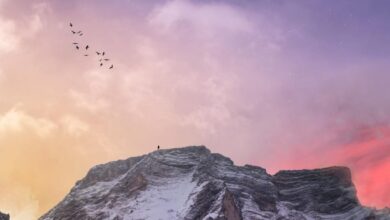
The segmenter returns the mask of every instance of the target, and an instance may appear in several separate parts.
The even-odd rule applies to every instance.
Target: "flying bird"
[[[85,48],[87,51],[89,47],[89,46],[88,44]]]
[[[79,34],[83,32],[81,30],[76,33]]]
[[[104,59],[104,61],[109,61],[111,59]]]
[[[109,69],[113,69],[114,66],[112,64],[109,68]]]
[[[88,54],[83,55],[86,56],[88,56]]]
[[[73,45],[78,45],[78,43],[77,42],[73,42]]]
[[[76,49],[79,50],[79,46],[76,46]]]
[[[70,27],[73,27],[73,25],[74,24],[70,23]]]
[[[79,36],[83,36],[83,33],[80,33]]]
[[[101,53],[97,51],[96,54],[98,55],[102,54]]]
[[[72,34],[76,34],[76,32],[72,30],[72,32],[71,30]]]
[[[106,55],[105,54],[105,52],[103,50],[102,56]]]
[[[103,63],[100,63],[100,67],[103,66]]]

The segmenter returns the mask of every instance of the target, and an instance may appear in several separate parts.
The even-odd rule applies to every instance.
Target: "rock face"
[[[374,210],[361,206],[356,196],[349,169],[344,167],[334,167],[322,169],[294,171],[282,171],[273,176],[268,174],[263,168],[248,165],[244,166],[235,166],[231,160],[219,154],[211,153],[205,146],[182,148],[156,151],[146,155],[113,162],[95,167],[90,170],[85,178],[78,182],[68,195],[55,207],[43,216],[39,220],[70,220],[74,219],[83,220],[138,220],[143,219],[184,220],[251,220],[272,219],[277,220],[348,219],[352,220],[375,219],[385,220],[390,218],[389,210]]]
[[[10,220],[10,218],[9,214],[4,214],[0,212],[0,220]]]

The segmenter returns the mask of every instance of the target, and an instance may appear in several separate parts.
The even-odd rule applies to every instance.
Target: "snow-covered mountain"
[[[319,219],[348,219],[359,220],[390,219],[390,210],[374,210],[360,205],[351,178],[350,169],[343,167],[334,167],[312,170],[288,171],[282,171],[273,176],[269,174],[263,168],[249,165],[243,166],[235,166],[231,160],[219,154],[211,153],[205,146],[193,146],[182,148],[155,151],[149,154],[96,166],[90,170],[85,178],[77,182],[75,186],[67,196],[55,207],[43,216],[39,220],[135,220],[145,219],[158,220],[191,220],[195,219],[208,220],[240,220],[273,219],[277,220],[290,219],[300,220]]]

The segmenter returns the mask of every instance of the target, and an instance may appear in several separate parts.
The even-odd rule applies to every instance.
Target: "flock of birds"
[[[97,51],[95,52],[98,57],[99,65],[101,67],[105,65],[105,63],[106,63],[110,61],[111,60],[105,57],[106,53],[105,51]],[[84,46],[81,46],[81,44],[77,42],[73,42],[73,44],[76,50],[84,50],[85,52],[84,56],[89,56],[88,50],[89,51],[90,47],[88,44]],[[71,29],[71,33],[80,37],[84,35],[84,34],[81,30],[77,31],[74,30],[74,25],[71,23],[69,23],[69,25]],[[114,65],[112,63],[109,67],[109,69],[113,69],[114,67]]]

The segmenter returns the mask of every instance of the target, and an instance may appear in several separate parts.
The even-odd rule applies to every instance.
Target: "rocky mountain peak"
[[[373,210],[362,206],[356,196],[356,191],[351,179],[351,171],[345,167],[333,167],[313,170],[281,171],[273,176],[267,173],[265,169],[253,165],[236,166],[231,159],[219,154],[211,153],[205,146],[192,146],[190,147],[160,150],[141,156],[112,162],[93,167],[83,179],[77,182],[69,194],[55,207],[43,216],[39,220],[72,219],[112,219],[119,220],[142,219],[184,219],[188,220],[197,219],[207,220],[276,219],[280,220],[291,219],[390,219],[389,215],[384,210]]]

